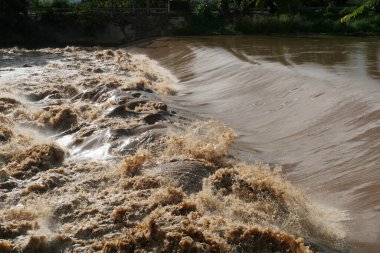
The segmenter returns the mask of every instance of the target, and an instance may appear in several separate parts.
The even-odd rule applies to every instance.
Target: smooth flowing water
[[[177,38],[160,38],[131,49],[149,56],[157,60],[178,78],[179,96],[169,97],[170,103],[180,108],[208,117],[216,118],[232,127],[240,135],[235,148],[249,154],[249,159],[258,161],[282,164],[287,177],[317,201],[340,209],[348,214],[346,225],[351,252],[379,252],[380,246],[380,66],[380,38],[320,37],[288,37],[240,36],[228,37],[215,37]]]

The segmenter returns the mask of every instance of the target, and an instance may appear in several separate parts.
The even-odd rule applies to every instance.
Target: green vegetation
[[[264,15],[260,14],[246,15],[242,14],[237,16],[224,18],[220,16],[213,15],[211,11],[200,13],[196,13],[189,18],[189,22],[179,27],[177,31],[179,35],[215,34],[307,34],[325,34],[348,35],[380,35],[380,15],[374,13],[360,16],[341,22],[342,14],[349,12],[349,9],[344,9],[340,11],[332,11],[285,13],[281,13],[273,15]]]
[[[380,3],[380,0],[365,0],[360,6],[356,8],[351,12],[343,17],[341,20],[342,22],[346,22],[359,15],[365,12],[366,11],[376,8]]]
[[[323,1],[279,0],[217,0],[214,4],[206,1],[195,5],[193,13],[186,24],[179,27],[177,33],[183,35],[210,34],[291,34],[300,33],[304,34],[312,33],[356,35],[380,35],[380,19],[379,10],[380,0]]]
[[[185,16],[186,23],[175,28],[173,33],[183,35],[216,34],[283,34],[306,33],[346,34],[357,35],[380,35],[380,0],[241,0],[206,0],[202,1],[188,0],[182,0],[182,9],[174,9],[176,15]],[[40,28],[50,26],[51,30],[58,33],[74,29],[85,36],[90,36],[110,24],[124,25],[130,15],[142,20],[148,15],[147,8],[167,8],[168,0],[83,0],[79,1],[61,0],[0,0],[0,45],[11,45],[38,42],[51,43],[48,33]],[[175,7],[176,0],[169,5]],[[134,12],[124,11],[128,8]]]

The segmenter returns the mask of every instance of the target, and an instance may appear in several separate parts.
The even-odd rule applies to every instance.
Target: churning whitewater
[[[23,50],[15,49],[0,50],[0,252],[261,252],[294,252],[345,251],[345,230],[339,222],[347,218],[343,213],[311,201],[282,176],[281,167],[247,162],[234,157],[231,147],[237,136],[231,128],[214,120],[201,118],[182,109],[174,109],[164,101],[167,96],[175,96],[177,80],[166,70],[145,56],[132,54],[122,50],[108,50],[69,47],[62,49]]]

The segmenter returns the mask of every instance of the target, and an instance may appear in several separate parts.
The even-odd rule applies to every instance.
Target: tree
[[[288,13],[293,12],[297,12],[303,1],[304,2],[306,1],[296,0],[251,0],[253,1],[251,2],[255,4],[255,6],[263,8],[269,8],[270,12],[274,12],[275,9],[282,12],[286,12]]]
[[[379,5],[380,4],[380,0],[366,0],[366,1],[355,9],[354,10],[354,11],[347,15],[342,18],[341,17],[341,22],[346,22],[355,17],[361,14],[367,10],[375,7]]]

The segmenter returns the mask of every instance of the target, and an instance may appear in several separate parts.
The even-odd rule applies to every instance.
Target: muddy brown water
[[[217,36],[213,37],[160,38],[128,49],[132,51],[146,54],[159,62],[178,78],[179,95],[167,98],[173,106],[226,122],[240,135],[235,148],[249,154],[248,160],[283,164],[285,175],[316,201],[338,208],[347,213],[349,218],[345,223],[352,252],[379,252],[380,246],[380,37],[363,38],[345,37],[300,37]]]

